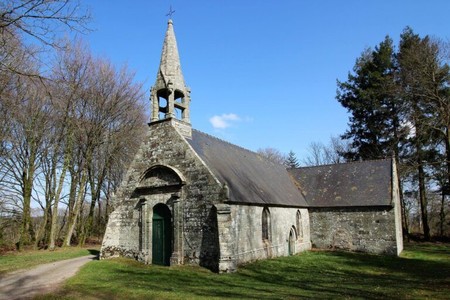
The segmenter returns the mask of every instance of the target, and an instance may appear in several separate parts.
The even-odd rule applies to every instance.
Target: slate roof
[[[287,170],[299,183],[305,197],[310,207],[346,207],[385,206],[391,205],[392,175],[392,159],[377,160],[359,162],[292,169]]]
[[[236,203],[283,206],[306,207],[307,204],[303,196],[284,166],[272,163],[258,154],[221,140],[196,130],[192,130],[192,140],[186,139],[196,152],[207,165],[221,183],[226,183],[229,189],[229,202]]]

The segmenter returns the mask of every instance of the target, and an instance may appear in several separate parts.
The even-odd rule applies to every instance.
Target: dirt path
[[[45,264],[29,270],[20,270],[6,275],[0,278],[0,299],[23,299],[32,297],[44,293],[56,290],[60,285],[64,281],[75,274],[81,266],[97,257],[95,255],[91,255],[82,257]]]

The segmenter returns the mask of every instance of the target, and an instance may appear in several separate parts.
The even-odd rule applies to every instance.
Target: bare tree
[[[42,44],[54,47],[57,46],[57,35],[63,30],[68,29],[73,31],[84,32],[88,31],[87,24],[90,19],[89,12],[80,5],[79,1],[75,0],[3,0],[0,4],[0,32],[0,36],[5,37],[4,34],[17,35],[26,35],[35,39]]]
[[[308,146],[308,151],[309,155],[301,160],[303,165],[308,166],[314,166],[326,164],[328,163],[325,157],[324,150],[326,147],[323,143],[319,142],[313,142]]]
[[[35,181],[39,178],[41,164],[43,158],[45,135],[51,130],[47,130],[50,118],[41,118],[42,114],[52,115],[47,111],[52,105],[47,102],[49,97],[47,89],[48,84],[41,73],[41,68],[35,66],[41,61],[43,53],[48,53],[52,49],[59,49],[61,45],[58,41],[58,36],[65,30],[87,32],[87,23],[90,19],[88,11],[83,9],[77,0],[5,0],[0,2],[0,136],[0,177],[2,184],[2,192],[8,195],[21,195],[19,207],[22,211],[22,225],[19,247],[27,244],[32,240],[30,206]],[[51,214],[50,204],[51,196],[48,181],[44,180],[45,191],[44,219]],[[42,227],[38,234],[38,239],[44,233]],[[30,106],[34,108],[29,111]]]
[[[21,235],[19,243],[19,248],[30,243],[34,237],[31,225],[31,213],[30,208],[35,180],[40,166],[40,161],[43,154],[43,148],[45,136],[48,132],[48,128],[50,117],[50,106],[48,102],[48,98],[41,83],[32,81],[29,77],[18,76],[15,85],[16,89],[13,96],[14,102],[9,108],[8,112],[10,133],[5,141],[7,152],[2,161],[1,171],[2,175],[2,189],[8,193],[19,195],[22,202],[21,209],[22,207]]]
[[[143,96],[141,83],[134,83],[134,75],[125,68],[118,70],[106,59],[94,59],[87,48],[81,44],[58,40],[58,34],[66,29],[85,32],[89,16],[86,10],[81,9],[78,0],[8,0],[0,3],[0,177],[0,201],[2,212],[20,216],[20,247],[35,241],[54,249],[59,233],[64,232],[65,244],[70,245],[74,235],[82,245],[92,232],[95,222],[94,212],[102,197],[107,199],[119,181],[145,130],[142,100]],[[42,76],[37,65],[42,50],[51,50],[59,51],[56,63],[49,76]],[[34,199],[41,207],[43,214],[39,215],[40,225],[35,232],[31,223],[31,203]],[[63,203],[67,205],[67,219],[63,220],[63,227],[58,228],[60,221],[59,211]],[[35,48],[21,40],[34,40]],[[102,211],[109,211],[98,208],[100,220]],[[63,196],[67,192],[67,204]],[[91,201],[84,200],[88,196]]]
[[[110,171],[118,166],[117,162],[123,161],[123,156],[128,157],[134,154],[135,147],[140,140],[145,129],[142,102],[143,94],[141,85],[133,82],[134,75],[125,68],[118,70],[107,60],[92,58],[87,49],[75,45],[67,61],[63,78],[71,79],[67,82],[70,93],[79,95],[71,103],[73,112],[69,118],[70,127],[68,129],[75,142],[66,141],[71,158],[70,163],[67,167],[71,180],[69,192],[67,228],[63,244],[69,247],[75,235],[80,245],[84,244],[87,237],[91,234],[94,223],[94,213]],[[82,223],[78,221],[84,216],[81,211],[84,207],[88,210],[87,217]],[[75,79],[79,74],[84,74],[78,85]],[[90,196],[90,204],[85,206],[85,196]],[[78,92],[73,89],[79,88]]]
[[[5,154],[7,148],[5,140],[10,133],[11,130],[9,114],[14,105],[17,87],[16,85],[21,74],[30,73],[36,73],[37,69],[32,63],[32,60],[29,54],[26,50],[21,40],[16,37],[17,36],[7,34],[4,41],[0,40],[0,121],[0,157]]]
[[[308,156],[302,159],[302,164],[306,166],[313,166],[329,164],[336,164],[345,162],[343,155],[350,148],[350,144],[343,140],[338,137],[331,136],[328,145],[326,145],[320,142],[312,142],[309,146],[308,150],[309,154]]]
[[[70,198],[73,200],[75,196],[77,181],[75,153],[80,153],[75,150],[76,138],[76,115],[75,110],[76,104],[84,97],[88,78],[89,65],[91,64],[92,58],[82,43],[77,42],[65,47],[66,51],[60,51],[57,61],[53,70],[53,75],[52,79],[53,87],[53,104],[57,113],[57,131],[53,136],[51,157],[46,157],[50,160],[51,168],[50,179],[52,183],[51,186],[51,194],[53,198],[52,217],[50,235],[49,248],[54,250],[57,237],[59,231],[57,227],[59,218],[58,214],[59,204],[67,173],[69,169],[71,175]],[[72,208],[74,201],[69,201],[70,208]],[[59,170],[59,177],[57,177],[57,167]]]
[[[82,245],[92,232],[95,225],[95,210],[100,220],[102,211],[109,211],[99,207],[101,198],[109,199],[111,193],[117,185],[137,147],[145,130],[142,100],[143,96],[141,84],[133,81],[134,75],[125,68],[118,70],[107,60],[93,58],[88,49],[81,44],[58,40],[59,34],[66,30],[86,32],[89,15],[77,0],[7,0],[0,3],[0,208],[9,215],[20,216],[20,246],[28,244],[35,238],[36,244],[41,243],[54,249],[59,235],[64,232],[64,245],[70,245],[75,236]],[[36,65],[40,61],[42,52],[48,55],[53,49],[59,52],[55,66],[45,78]],[[36,200],[44,214],[39,214],[40,225],[34,233],[31,223],[31,212],[30,205],[32,200]],[[57,228],[61,218],[59,212],[62,204],[67,204],[67,216],[63,220],[63,227]]]
[[[268,148],[259,148],[257,151],[258,154],[272,162],[277,164],[284,165],[284,164],[286,160],[287,156],[277,149],[270,147],[266,147]]]
[[[350,143],[347,141],[335,136],[331,136],[330,139],[328,146],[324,149],[325,153],[326,161],[329,163],[333,164],[337,164],[345,162],[344,155],[344,153],[348,152],[348,151],[350,147]]]
[[[107,173],[111,166],[114,166],[114,160],[120,160],[120,156],[133,154],[142,136],[144,120],[143,109],[141,105],[143,97],[142,85],[133,83],[133,75],[128,72],[126,68],[116,71],[114,67],[106,60],[96,60],[94,64],[94,76],[95,80],[90,98],[94,100],[92,106],[91,112],[96,112],[95,122],[90,122],[94,125],[92,138],[99,142],[94,145],[92,160],[88,162],[88,170],[89,184],[91,195],[91,203],[89,209],[88,218],[85,224],[79,243],[84,244],[86,238],[91,234],[94,220],[95,205],[99,203],[102,189],[105,182]]]

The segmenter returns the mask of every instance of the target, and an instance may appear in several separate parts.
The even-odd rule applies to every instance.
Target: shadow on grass
[[[450,260],[450,248],[449,244],[437,243],[413,243],[409,245],[408,246],[406,252],[408,256],[416,254],[421,254],[426,255],[429,259],[430,257],[436,259],[442,258],[446,260]]]
[[[95,260],[99,260],[100,251],[95,249],[88,249],[89,253],[89,254],[97,256],[95,258]]]
[[[305,253],[295,256],[257,262],[240,267],[237,273],[219,275],[199,267],[184,266],[178,267],[164,267],[144,265],[132,260],[118,259],[94,262],[86,266],[79,275],[69,281],[62,293],[75,298],[86,297],[118,299],[122,298],[133,299],[153,298],[162,299],[191,299],[230,298],[247,299],[314,298],[361,298],[368,299],[399,298],[419,298],[446,299],[450,291],[450,260],[443,261],[409,258],[368,255],[355,253],[318,251]],[[443,248],[435,249],[439,254],[443,253],[448,254]]]

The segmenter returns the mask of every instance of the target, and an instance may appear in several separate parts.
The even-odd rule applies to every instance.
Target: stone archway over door
[[[288,254],[290,255],[294,255],[295,253],[295,243],[297,236],[296,238],[296,233],[294,228],[291,228],[289,235],[288,246]]]
[[[166,265],[174,265],[183,263],[183,257],[182,253],[183,245],[183,234],[182,230],[183,226],[182,207],[182,190],[185,180],[181,173],[175,169],[168,166],[156,165],[148,169],[141,178],[138,186],[134,192],[134,197],[141,197],[141,239],[141,250],[147,263]]]
[[[170,266],[170,259],[172,252],[172,237],[171,214],[170,210],[166,205],[162,204],[158,204],[153,208],[152,229],[152,264]]]

